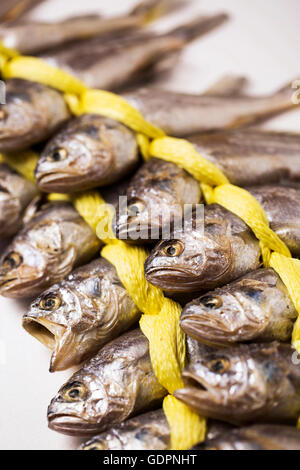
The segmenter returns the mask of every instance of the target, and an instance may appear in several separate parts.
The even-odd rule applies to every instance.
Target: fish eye
[[[178,256],[184,251],[184,247],[181,241],[177,240],[173,240],[169,242],[168,242],[163,246],[163,250],[162,250],[165,255],[169,257],[174,257]]]
[[[221,297],[219,296],[205,296],[201,298],[201,304],[203,304],[206,308],[213,309],[217,309],[223,305],[223,302]]]
[[[92,451],[96,450],[94,451],[104,450],[103,445],[97,442],[95,442],[91,444],[83,447],[83,450],[88,451]]]
[[[230,361],[225,357],[218,357],[208,361],[207,366],[209,369],[210,370],[215,373],[222,374],[229,370],[230,366]]]
[[[40,308],[44,310],[53,311],[58,309],[61,304],[61,298],[58,296],[53,294],[49,294],[44,297],[41,300],[39,304]]]
[[[51,161],[58,162],[63,160],[67,158],[68,154],[67,150],[64,148],[57,148],[50,154],[49,158]]]
[[[144,202],[140,200],[137,199],[133,201],[128,205],[127,212],[129,217],[134,217],[140,215],[144,210],[146,206]]]
[[[85,385],[83,383],[79,382],[73,382],[65,388],[62,393],[62,395],[65,400],[69,402],[74,402],[83,400],[87,395],[87,389]]]
[[[22,264],[23,260],[22,256],[19,253],[15,252],[11,252],[5,257],[2,263],[2,268],[7,269],[7,270],[14,269],[18,267]]]

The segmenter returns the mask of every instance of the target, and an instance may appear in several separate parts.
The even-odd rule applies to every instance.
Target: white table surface
[[[175,71],[164,81],[163,86],[176,90],[200,92],[224,74],[237,74],[247,76],[251,81],[250,90],[259,93],[271,92],[275,89],[291,79],[300,79],[300,47],[299,34],[300,4],[298,0],[202,0],[187,1],[187,10],[160,21],[159,28],[166,29],[198,13],[226,10],[232,15],[231,21],[212,34],[196,42],[188,47]],[[28,303],[0,298],[0,391],[0,449],[77,449],[80,440],[55,433],[47,428],[46,412],[49,401],[66,379],[71,375],[69,371],[61,373],[49,374],[48,369],[50,355],[48,350],[21,328],[21,318],[26,309]],[[36,18],[53,19],[76,13],[97,11],[107,14],[116,14],[125,11],[136,2],[129,0],[59,0],[49,0],[46,4],[39,7],[34,14]],[[299,130],[300,112],[296,110],[288,115],[275,119],[267,124],[269,128],[292,130]]]

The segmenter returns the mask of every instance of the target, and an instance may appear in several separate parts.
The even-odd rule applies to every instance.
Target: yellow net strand
[[[30,150],[27,151],[15,152],[8,154],[1,154],[1,160],[6,163],[16,171],[22,175],[31,182],[35,184],[35,177],[34,175],[35,169],[39,156],[37,153]]]
[[[260,242],[265,263],[271,266],[282,278],[299,313],[300,311],[300,261],[293,259],[287,247],[270,228],[266,215],[259,203],[246,191],[230,184],[225,175],[212,163],[198,153],[191,143],[184,140],[167,137],[164,132],[145,120],[139,112],[123,99],[109,92],[97,90],[88,90],[83,83],[62,70],[53,67],[34,57],[20,57],[16,51],[7,49],[0,42],[0,67],[5,78],[21,78],[39,82],[57,89],[64,93],[66,101],[74,114],[96,113],[118,120],[135,131],[144,158],[148,159],[152,156],[164,159],[179,165],[201,182],[202,189],[207,203],[218,203],[242,218],[253,231]],[[111,215],[100,195],[94,191],[66,197],[72,201],[78,211],[108,245],[102,251],[102,255],[115,265],[120,278],[130,295],[144,314],[140,323],[142,329],[149,340],[151,358],[155,374],[170,393],[182,385],[181,373],[185,360],[185,337],[179,326],[180,306],[163,295],[162,291],[147,283],[144,276],[144,262],[148,253],[142,248],[130,246],[108,235]],[[186,449],[205,438],[205,420],[170,395],[164,401],[164,408],[171,430],[172,449]],[[33,171],[32,164],[33,160],[21,154],[17,170],[32,179]],[[296,349],[300,352],[300,317],[297,318],[294,328],[292,341]],[[13,166],[18,157],[14,155],[9,163]],[[52,194],[51,199],[59,196]]]

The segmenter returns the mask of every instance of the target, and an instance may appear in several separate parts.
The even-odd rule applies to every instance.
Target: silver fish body
[[[175,396],[200,414],[211,418],[230,422],[234,424],[256,423],[261,422],[267,423],[296,424],[300,410],[300,374],[299,365],[293,360],[294,350],[290,345],[276,342],[257,344],[242,344],[222,349],[216,349],[205,346],[195,340],[188,338],[188,365],[182,375],[185,387],[174,392]]]
[[[94,435],[122,422],[128,418],[158,406],[167,392],[158,382],[153,372],[150,359],[148,341],[140,330],[134,330],[116,339],[107,345],[78,371],[69,380],[52,400],[48,409],[48,422],[50,428],[59,432],[70,435]]]
[[[117,213],[115,230],[117,237],[128,241],[143,242],[157,240],[163,237],[163,230],[171,230],[174,226],[174,222],[177,220],[181,222],[184,216],[184,204],[198,204],[201,200],[201,191],[199,183],[191,176],[187,172],[176,165],[159,159],[154,158],[143,164],[133,177],[128,186],[126,194],[127,200],[127,207],[120,207]]]
[[[132,418],[93,438],[81,446],[81,450],[166,450],[170,449],[170,430],[169,425],[165,416],[163,410],[157,410]]]
[[[169,292],[191,292],[207,290],[224,284],[238,278],[250,271],[257,269],[260,265],[260,251],[258,242],[247,225],[241,219],[217,204],[212,204],[204,208],[204,220],[193,214],[192,218],[182,227],[176,228],[171,234],[171,238],[158,243],[145,262],[145,276],[149,282]]]
[[[171,436],[169,424],[162,409],[160,410],[149,412],[128,420],[93,438],[82,445],[81,450],[171,450]],[[207,430],[206,439],[211,439],[215,438],[232,427],[228,424],[210,420],[207,424]]]
[[[251,341],[258,342],[266,342],[276,340],[284,342],[290,340],[294,322],[298,315],[285,286],[275,271],[271,269],[261,269],[244,275],[241,279],[207,293],[191,302],[183,308],[180,323],[182,329],[192,337],[207,344],[216,345],[229,345],[234,343]]]
[[[89,261],[96,253],[100,246],[100,242],[91,228],[80,216],[70,203],[62,202],[45,204],[24,226],[5,250],[0,262],[0,294],[9,297],[29,297],[38,294],[51,285],[61,280],[73,270],[76,266]]]
[[[11,79],[6,82],[6,104],[0,105],[0,152],[5,152],[22,150],[32,145],[47,139],[53,133],[70,117],[70,112],[62,94],[54,89],[38,83],[20,79]]]
[[[300,430],[295,427],[280,425],[263,425],[255,425],[238,429],[234,429],[221,435],[216,438],[208,440],[201,444],[194,447],[192,450],[202,451],[205,450],[239,450],[300,450]]]
[[[240,186],[256,186],[277,183],[284,180],[291,181],[298,181],[300,174],[299,159],[300,153],[300,134],[294,134],[286,132],[277,132],[264,130],[248,129],[240,129],[236,130],[228,130],[202,134],[193,136],[188,139],[195,147],[198,152],[221,169],[231,183]]]
[[[37,165],[35,174],[38,185],[41,190],[49,192],[72,192],[107,185],[118,181],[130,173],[137,165],[139,158],[139,152],[135,134],[128,128],[119,122],[97,115],[85,114],[72,120],[59,132],[51,139],[42,153]]]
[[[215,130],[231,129],[248,125],[270,118],[275,114],[294,109],[295,105],[291,99],[291,84],[272,95],[263,97],[255,97],[239,95],[213,95],[209,94],[197,95],[170,92],[153,88],[143,88],[137,91],[125,93],[123,97],[127,100],[143,114],[145,118],[164,130],[169,135],[180,137]]]
[[[47,22],[29,21],[21,23],[4,25],[0,29],[0,37],[3,43],[6,47],[15,49],[24,54],[34,54],[56,46],[60,47],[66,43],[77,40],[81,40],[97,36],[104,40],[111,36],[121,35],[141,28],[149,17],[162,14],[170,7],[170,0],[165,0],[161,3],[156,0],[147,0],[142,2],[130,12],[126,15],[106,18],[95,14],[70,17],[64,20],[56,22]],[[25,3],[38,3],[36,2],[27,0]]]
[[[8,165],[0,163],[0,238],[2,238],[15,235],[22,226],[22,220],[25,209],[38,193],[37,187],[22,176],[11,169]]]
[[[101,347],[128,329],[139,320],[140,313],[119,279],[114,267],[104,259],[100,258],[75,270],[61,282],[52,286],[32,302],[28,312],[23,318],[23,326],[28,332],[52,350],[50,368],[52,372],[65,369],[74,366],[91,357],[99,351]]]
[[[127,38],[111,40],[105,43],[101,37],[82,42],[56,51],[39,55],[51,64],[57,66],[74,75],[85,83],[89,88],[114,89],[119,89],[152,75],[158,71],[174,65],[174,59],[188,42],[208,32],[223,23],[228,17],[224,14],[218,14],[208,17],[198,18],[190,23],[165,34],[143,33],[137,33],[129,34]]]

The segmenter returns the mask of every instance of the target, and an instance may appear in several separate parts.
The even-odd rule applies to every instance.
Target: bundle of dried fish
[[[127,207],[120,207],[117,215],[115,231],[118,238],[127,240],[145,242],[163,238],[162,230],[167,227],[172,228],[176,219],[184,217],[184,204],[198,204],[201,199],[199,182],[176,165],[154,158],[142,165],[130,182],[126,193],[127,199]],[[300,135],[250,130],[241,130],[237,131],[227,131],[200,135],[190,139],[200,153],[222,170],[231,182],[238,185],[265,184],[291,179],[295,181],[299,178]],[[274,196],[278,204],[278,208],[286,206],[289,213],[293,213],[294,202],[288,202],[280,190],[276,189],[269,199],[273,201]]]
[[[73,120],[55,136],[50,141],[43,152],[37,166],[36,177],[40,189],[44,191],[70,192],[104,185],[118,180],[130,172],[138,160],[138,153],[134,133],[123,125],[113,120],[94,115],[83,115]],[[265,98],[243,97],[237,94],[229,96],[224,84],[224,94],[195,96],[148,89],[132,92],[123,96],[142,111],[149,120],[174,136],[182,136],[205,130],[219,129],[222,125],[219,116],[227,120],[227,127],[237,124],[241,125],[255,120],[260,117],[269,118],[276,111],[281,112],[293,106],[290,99],[290,88],[286,88],[284,92]],[[300,136],[296,134],[264,132],[253,130],[240,130],[205,134],[189,138],[199,152],[219,167],[233,184],[244,185],[273,183],[288,178],[295,180],[299,179],[299,172]],[[159,167],[156,161],[146,166],[145,172],[152,171],[159,175]],[[162,173],[165,173],[166,163],[162,164]],[[175,165],[169,163],[169,168],[173,168],[175,173]],[[137,176],[132,185],[138,184]],[[141,169],[141,179],[145,174]],[[193,202],[198,202],[197,196]]]

